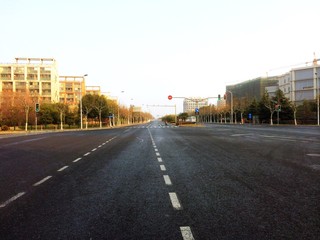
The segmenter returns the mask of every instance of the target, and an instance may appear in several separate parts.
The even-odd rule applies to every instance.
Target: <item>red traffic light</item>
[[[170,100],[172,100],[173,97],[171,96],[173,95],[169,95],[168,98]]]

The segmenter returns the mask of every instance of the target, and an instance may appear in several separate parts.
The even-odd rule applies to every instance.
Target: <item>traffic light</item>
[[[220,102],[221,98],[221,95],[219,93],[218,95],[218,99]]]
[[[37,114],[40,110],[40,105],[41,104],[37,103],[35,105],[35,112],[37,112]]]
[[[281,110],[281,105],[277,104],[276,106],[275,104],[275,110],[280,112]]]

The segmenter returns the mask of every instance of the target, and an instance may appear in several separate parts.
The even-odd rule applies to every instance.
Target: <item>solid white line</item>
[[[160,153],[156,152],[156,155],[159,156],[160,156]]]
[[[182,236],[184,240],[194,240],[194,238],[192,234],[191,229],[189,226],[182,226],[184,227],[180,227],[180,229]]]
[[[97,150],[97,148],[95,148],[91,150],[93,152]]]
[[[171,202],[173,206],[173,208],[175,208],[177,210],[181,210],[182,208],[177,196],[176,193],[172,192],[169,193],[169,194]]]
[[[34,184],[33,185],[33,186],[37,186],[43,183],[52,177],[53,176],[48,176],[38,182]]]
[[[172,183],[170,177],[168,175],[164,175],[163,177],[166,185],[172,185]]]
[[[69,167],[67,166],[65,166],[63,167],[58,170],[56,170],[60,172],[66,169],[67,168]]]
[[[160,165],[160,168],[162,171],[166,171],[166,167],[164,165]]]
[[[307,156],[316,157],[320,157],[320,154],[316,154],[310,153],[311,154],[307,154]]]
[[[76,162],[82,159],[83,158],[78,158],[73,161],[74,162]]]
[[[157,158],[158,162],[163,162],[161,157],[159,157]]]
[[[25,194],[25,192],[21,192],[17,194],[6,201],[0,205],[0,208],[2,208],[6,206],[17,199]]]
[[[82,156],[88,156],[90,153],[91,152],[87,152],[87,153]]]
[[[243,134],[235,134],[231,135],[232,137],[243,136],[249,136],[253,134],[250,133],[247,133]]]

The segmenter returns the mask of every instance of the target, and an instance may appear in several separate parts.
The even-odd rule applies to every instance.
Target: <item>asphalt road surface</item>
[[[0,136],[0,239],[168,239],[194,240],[206,239],[320,239],[320,127],[310,127],[252,126],[207,124],[201,127],[185,127],[165,126],[160,122],[152,122],[147,124],[127,127],[92,131],[59,132],[11,137]]]

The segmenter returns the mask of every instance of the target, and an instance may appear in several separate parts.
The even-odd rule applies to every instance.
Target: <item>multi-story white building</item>
[[[291,101],[299,105],[305,100],[315,100],[317,97],[317,89],[319,89],[319,84],[320,67],[315,60],[313,66],[308,66],[297,68],[291,69],[290,72],[286,73],[282,75],[278,76],[279,80],[279,89],[283,91],[286,97]]]
[[[291,84],[291,73],[289,72],[282,75],[279,75],[278,78],[279,84],[278,84],[280,91],[281,89],[285,96],[285,97],[291,100],[291,89],[292,91]]]
[[[55,59],[49,58],[15,58],[16,63],[0,64],[0,92],[13,92],[28,93],[32,97],[43,102],[59,102],[59,82],[58,78],[57,65]]]
[[[63,103],[71,105],[77,105],[79,102],[82,96],[86,95],[85,78],[84,76],[61,76],[59,77],[59,82],[60,88],[59,90],[60,102]]]
[[[185,98],[183,102],[183,112],[188,113],[194,113],[196,109],[200,109],[202,107],[208,106],[208,99],[198,98],[193,98],[189,97],[191,98]]]
[[[313,100],[317,99],[317,94],[319,94],[319,89],[320,83],[319,85],[320,66],[316,64],[312,65],[314,66],[292,69],[291,72],[291,101],[296,102],[294,103],[300,104],[305,100]]]

